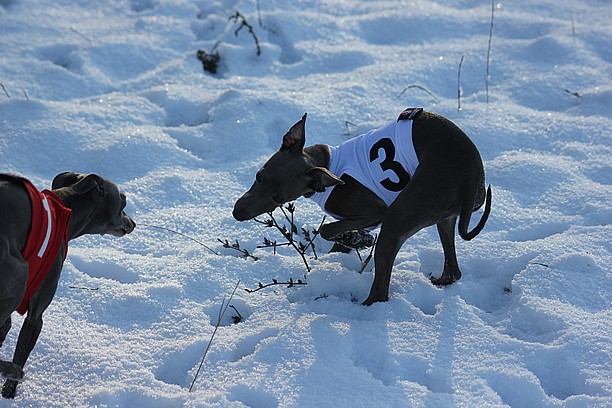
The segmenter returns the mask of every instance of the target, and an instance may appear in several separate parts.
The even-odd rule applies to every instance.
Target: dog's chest
[[[389,206],[409,182],[418,165],[418,159],[412,141],[412,120],[401,120],[396,122],[392,122],[380,128],[349,140],[337,147],[330,147],[331,155],[329,170],[338,177],[346,174],[352,177],[375,194]],[[333,188],[327,188],[324,192],[315,194],[311,197],[325,212],[325,205]],[[329,214],[337,218],[343,218],[333,214]]]
[[[28,265],[28,277],[25,294],[20,304],[16,310],[23,315],[28,309],[29,300],[34,294],[44,279],[58,255],[61,248],[62,242],[66,242],[65,252],[67,251],[68,233],[68,225],[72,211],[65,207],[58,196],[47,190],[40,192],[28,181],[24,179],[24,184],[30,197],[32,212],[31,228],[26,245],[22,254]]]

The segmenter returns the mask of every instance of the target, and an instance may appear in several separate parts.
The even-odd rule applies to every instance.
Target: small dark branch
[[[571,16],[571,22],[572,32],[572,36],[576,37],[575,36],[576,34],[575,27],[575,23],[573,13],[572,11]]]
[[[220,55],[217,48],[220,43],[219,40],[214,46],[210,52],[208,52],[205,50],[198,50],[196,55],[198,59],[202,62],[204,70],[212,74],[216,74],[218,70],[218,65],[220,61]]]
[[[547,268],[550,266],[548,265],[543,263],[535,262],[529,262],[529,264],[542,266]]]
[[[233,321],[235,325],[243,321],[244,320],[242,316],[236,308],[232,305],[228,306],[233,309],[236,313],[236,315],[231,317]]]
[[[236,239],[234,243],[230,243],[226,238],[226,240],[222,240],[218,238],[216,239],[222,244],[224,248],[229,249],[231,249],[239,252],[246,258],[250,258],[256,261],[258,260],[258,258],[250,253],[248,250],[241,248],[239,243]]]
[[[274,226],[274,224],[272,220],[271,219],[265,220],[260,220],[256,218],[253,218],[254,221],[264,225],[269,228]]]
[[[238,23],[239,18],[241,20],[238,28],[234,32],[236,37],[243,27],[247,27],[248,30],[254,39],[257,51],[257,56],[261,55],[261,51],[258,39],[254,32],[253,27],[247,22],[245,17],[237,11],[234,15],[229,17],[229,19],[234,21],[234,23]]]
[[[464,55],[462,55],[458,68],[457,87],[458,111],[459,110],[461,110],[461,81],[460,83],[461,75],[461,70],[464,59]]]
[[[11,99],[11,97],[4,85],[1,83],[0,82],[0,86],[4,92],[8,99]]]
[[[286,207],[280,207],[285,219],[290,225],[289,230],[285,224],[281,226],[274,216],[272,212],[267,213],[270,218],[265,220],[261,220],[256,218],[254,220],[268,228],[275,227],[288,242],[279,243],[275,240],[273,241],[264,236],[264,245],[256,247],[259,248],[273,248],[276,255],[276,248],[280,246],[292,246],[298,253],[301,257],[309,273],[311,270],[306,258],[306,251],[311,248],[315,259],[319,259],[318,258],[314,241],[319,234],[326,217],[324,217],[317,229],[313,229],[312,233],[306,228],[301,229],[303,235],[306,242],[296,241],[295,237],[299,232],[295,222],[294,216],[296,208],[293,203],[289,203]]]
[[[290,244],[298,253],[301,257],[305,265],[308,272],[312,271],[311,270],[306,258],[305,254],[299,248],[295,242],[292,238],[292,234],[287,231],[286,227],[281,227],[278,223],[274,217],[272,212],[267,213],[270,217],[273,224],[281,233],[284,237],[288,239]],[[283,209],[284,216],[287,217],[287,216]],[[292,231],[294,227],[292,224]]]
[[[490,64],[490,58],[492,42],[494,24],[494,20],[495,0],[492,0],[491,5],[491,17],[489,37],[488,44],[487,56],[486,69],[485,80],[486,98],[486,102],[489,103],[489,82],[490,76],[489,72]]]
[[[374,240],[374,242],[366,259],[362,264],[362,266],[359,272],[359,274],[362,274],[365,270],[365,269],[372,258],[374,249],[375,249],[376,244],[377,240],[377,235]]]
[[[410,85],[404,88],[397,97],[398,99],[407,91],[414,88],[421,90],[425,92],[434,98],[434,99],[437,103],[439,100],[436,96],[435,94],[434,94],[426,88],[422,86],[418,85],[414,84],[416,85]]]
[[[223,298],[219,312],[218,319],[213,332],[206,348],[204,352],[201,360],[193,380],[189,389],[189,392],[191,392],[199,375],[201,369],[206,356],[212,344],[215,335],[221,323],[221,321],[240,283],[240,280],[238,280],[226,304],[225,303],[225,295]]]
[[[86,40],[90,43],[92,43],[92,40],[87,36],[75,29],[76,28],[70,27],[70,30],[80,36]]]
[[[293,242],[293,235],[298,233],[297,232],[297,227],[295,226],[294,219],[295,205],[292,203],[288,203],[287,206],[287,211],[290,213],[291,217],[289,217],[282,206],[280,208],[285,218],[289,223],[290,224],[290,228],[289,237],[287,237],[291,243],[292,240]]]
[[[350,136],[351,134],[349,126],[350,125],[354,127],[358,126],[357,125],[349,121],[345,121],[346,132],[341,135]]]
[[[25,89],[23,91],[24,97],[25,95],[26,100],[30,100],[30,99]]]
[[[312,237],[309,231],[305,229],[302,229],[304,234],[305,239],[307,240],[307,244],[305,247],[304,251],[305,251],[310,247],[312,247],[312,250],[316,261],[318,258],[314,242],[315,238],[320,235],[320,231],[326,219],[326,216],[323,216],[322,220],[320,223],[318,228],[313,230]]]
[[[68,286],[68,288],[72,289],[87,290],[94,291],[98,291],[99,289],[98,287],[94,288],[83,287],[73,286]]]
[[[147,227],[154,228],[170,232],[181,236],[199,244],[211,252],[216,255],[219,255],[219,253],[215,251],[200,241],[192,237],[177,231],[162,226],[152,225],[140,222],[139,221],[138,227],[143,226]]]
[[[577,92],[573,92],[567,89],[564,89],[565,92],[569,94],[578,98],[582,98],[582,96]]]
[[[249,293],[253,293],[263,289],[271,286],[282,285],[288,285],[285,287],[290,288],[299,285],[307,285],[307,283],[302,281],[301,278],[295,281],[291,278],[286,282],[280,282],[274,278],[272,283],[265,284],[265,285],[260,282],[258,283],[258,287],[255,289],[251,289],[245,288],[245,291]]]

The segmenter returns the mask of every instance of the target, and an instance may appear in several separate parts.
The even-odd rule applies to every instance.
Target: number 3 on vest
[[[384,149],[385,157],[383,161],[379,163],[380,166],[383,171],[391,170],[396,176],[399,181],[393,181],[389,178],[386,178],[379,183],[387,190],[397,192],[403,190],[410,180],[410,175],[399,162],[395,161],[395,147],[391,139],[387,138],[382,138],[372,146],[370,153],[370,163],[379,158],[379,150]]]

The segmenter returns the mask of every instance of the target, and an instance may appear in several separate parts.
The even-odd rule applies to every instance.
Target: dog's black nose
[[[241,213],[238,209],[234,208],[234,209],[232,213],[233,217],[238,221],[244,221],[248,219],[245,215]]]

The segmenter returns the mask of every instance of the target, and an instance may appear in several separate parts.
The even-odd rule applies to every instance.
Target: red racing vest
[[[65,240],[64,258],[66,257],[68,248],[68,226],[72,211],[64,206],[60,198],[53,192],[49,190],[39,191],[34,187],[30,181],[23,179],[24,185],[30,197],[32,213],[31,227],[27,242],[22,255],[28,264],[28,277],[24,296],[16,311],[22,315],[26,313],[29,307],[29,302],[40,286],[58,255],[62,244]]]

